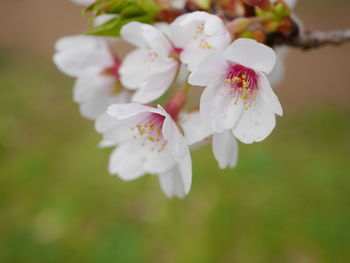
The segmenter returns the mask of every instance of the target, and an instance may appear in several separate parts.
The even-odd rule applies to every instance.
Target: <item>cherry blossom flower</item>
[[[231,41],[231,36],[221,18],[203,11],[196,11],[198,12],[189,13],[178,17],[170,26],[171,35],[176,47],[184,49],[180,54],[180,58],[183,63],[188,64],[189,71],[193,71],[205,56],[216,50],[221,50],[227,47]]]
[[[148,103],[158,98],[164,94],[173,82],[181,64],[179,60],[179,54],[181,50],[176,48],[165,34],[154,26],[137,22],[132,22],[125,25],[121,30],[121,35],[123,39],[137,47],[137,49],[129,53],[124,60],[120,69],[121,76],[121,80],[124,86],[132,90],[136,90],[132,100],[141,103]]]
[[[108,106],[114,103],[124,103],[130,100],[130,91],[124,90],[119,81],[120,77],[119,72],[121,61],[114,57],[109,48],[107,40],[102,38],[78,35],[65,37],[58,40],[55,47],[56,51],[53,59],[59,70],[69,76],[77,78],[74,87],[73,94],[74,101],[80,105],[81,114],[85,117],[91,119],[95,119],[106,110]]]
[[[117,174],[122,180],[133,180],[147,173],[159,175],[160,184],[162,189],[168,197],[176,196],[182,199],[189,191],[191,186],[192,170],[191,158],[186,141],[172,117],[160,106],[157,108],[134,103],[127,104],[116,104],[109,107],[106,113],[99,118],[96,123],[96,127],[97,131],[103,134],[102,146],[117,146],[110,156],[109,167],[110,174]]]
[[[241,141],[245,143],[251,143],[261,141],[269,135],[275,126],[275,114],[282,115],[282,108],[265,75],[271,72],[276,60],[276,55],[272,49],[262,44],[258,43],[254,40],[241,38],[235,41],[223,51],[219,51],[215,53],[208,55],[193,73],[189,76],[189,82],[194,85],[207,86],[201,97],[200,106],[200,112],[203,119],[215,133],[221,133],[227,130],[232,130],[234,136]]]

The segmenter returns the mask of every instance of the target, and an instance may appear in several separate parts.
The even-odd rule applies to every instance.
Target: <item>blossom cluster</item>
[[[103,136],[100,147],[113,147],[109,162],[109,172],[125,180],[132,180],[147,174],[154,174],[158,176],[161,188],[167,196],[183,198],[190,191],[192,179],[192,165],[190,148],[197,147],[211,142],[213,154],[220,168],[234,167],[237,163],[238,149],[238,141],[247,144],[264,140],[272,131],[276,124],[275,115],[282,115],[282,108],[277,97],[271,87],[267,75],[271,73],[276,63],[276,54],[273,49],[252,39],[234,37],[221,17],[202,11],[196,11],[178,16],[172,23],[146,24],[134,21],[126,24],[120,30],[121,39],[81,35],[64,37],[57,41],[53,59],[58,68],[67,75],[76,78],[73,100],[78,103],[83,116],[94,121],[96,129]],[[191,97],[192,86],[199,86],[203,89],[198,106],[189,109],[186,104]],[[118,49],[126,43],[130,44],[135,48],[125,55],[117,54]],[[154,103],[170,96],[166,103]]]

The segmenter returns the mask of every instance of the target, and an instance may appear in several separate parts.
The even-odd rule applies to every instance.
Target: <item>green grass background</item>
[[[193,187],[186,200],[166,199],[160,190],[156,176],[149,175],[133,182],[124,182],[113,176],[108,175],[107,168],[109,150],[98,149],[99,135],[95,133],[92,123],[80,117],[77,106],[71,101],[71,88],[73,80],[59,74],[49,60],[1,48],[0,55],[0,262],[58,262],[62,263],[105,262],[159,262],[204,263],[208,262],[277,263],[350,262],[350,164],[349,160],[350,132],[350,112],[334,105],[315,106],[303,111],[287,112],[285,118],[279,118],[277,127],[271,136],[262,143],[250,145],[240,145],[239,163],[236,169],[219,170],[208,146],[193,152]]]

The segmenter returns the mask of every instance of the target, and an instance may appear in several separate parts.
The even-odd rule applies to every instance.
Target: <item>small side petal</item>
[[[159,180],[161,188],[165,194],[168,198],[177,197],[182,199],[186,195],[180,171],[178,166],[174,166],[173,168],[159,175]]]
[[[277,114],[281,116],[283,115],[283,110],[278,98],[273,91],[268,80],[264,74],[259,74],[259,78],[258,82],[259,92],[262,98],[268,105],[271,109],[273,111]]]
[[[213,134],[212,147],[213,153],[215,157],[219,164],[219,167],[222,169],[229,167],[233,168],[234,167],[236,166],[238,157],[238,147],[237,140],[235,139],[230,131],[226,131],[222,133],[217,133]]]

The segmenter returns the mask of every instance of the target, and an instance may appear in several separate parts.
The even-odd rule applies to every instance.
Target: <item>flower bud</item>
[[[186,104],[187,100],[187,92],[183,90],[179,90],[179,91],[174,92],[172,96],[164,108],[166,111],[172,118],[175,122],[178,118],[178,116],[181,111]]]

